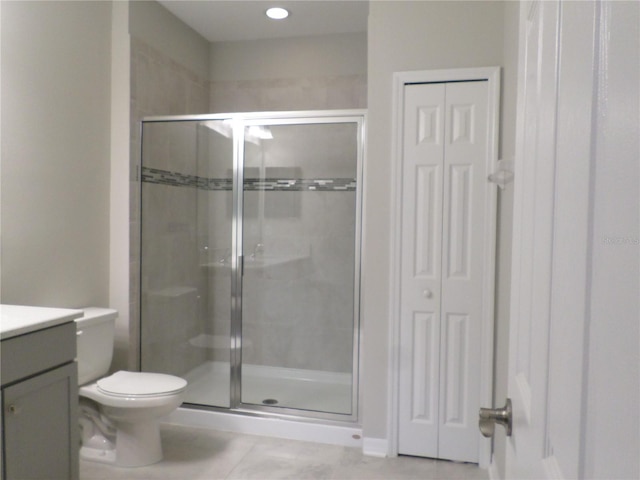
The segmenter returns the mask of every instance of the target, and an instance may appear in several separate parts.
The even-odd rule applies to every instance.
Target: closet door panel
[[[442,238],[442,196],[444,153],[445,104],[445,84],[409,85],[405,90],[403,186],[403,221],[401,277],[401,329],[400,377],[399,420],[399,451],[405,454],[437,457],[438,449],[440,342],[440,290]]]
[[[488,130],[488,81],[405,85],[404,94],[403,177],[400,348],[399,453],[478,463],[480,437],[477,426],[480,392],[480,363],[484,278],[485,264],[484,253],[487,180]]]
[[[488,174],[486,166],[487,144],[487,82],[446,83],[444,151],[443,205],[441,307],[440,398],[441,404],[439,436],[439,457],[463,461],[478,461],[479,436],[477,424],[480,390],[480,358],[483,293],[485,207],[484,202]]]

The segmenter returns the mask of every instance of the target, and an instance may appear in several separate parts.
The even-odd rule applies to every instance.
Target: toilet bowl
[[[77,332],[81,439],[82,443],[80,455],[83,459],[129,467],[149,465],[162,460],[162,451],[159,426],[160,419],[173,411],[181,404],[187,385],[187,381],[177,376],[155,373],[120,371],[102,378],[111,363],[116,312],[109,309],[87,308],[82,318],[76,320]]]

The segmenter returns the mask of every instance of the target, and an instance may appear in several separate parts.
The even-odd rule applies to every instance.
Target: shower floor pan
[[[352,397],[351,374],[254,365],[242,365],[242,404],[265,405],[330,413],[351,414]],[[229,363],[209,361],[196,367],[184,376],[189,383],[184,402],[194,404],[219,407],[229,407],[230,373]]]

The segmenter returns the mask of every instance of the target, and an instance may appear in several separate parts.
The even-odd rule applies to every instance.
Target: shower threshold
[[[256,365],[249,364],[242,367],[242,403],[246,405],[269,405],[311,411],[344,414],[351,414],[352,397],[351,374]],[[184,377],[189,382],[184,402],[193,404],[217,407],[229,407],[230,366],[228,362],[206,361],[188,372]]]

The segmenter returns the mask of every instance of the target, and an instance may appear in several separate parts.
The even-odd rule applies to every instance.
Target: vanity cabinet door
[[[6,480],[23,479],[78,479],[79,430],[77,418],[78,393],[77,382],[77,365],[73,362],[15,384],[3,389],[4,450],[5,456],[3,460]]]

